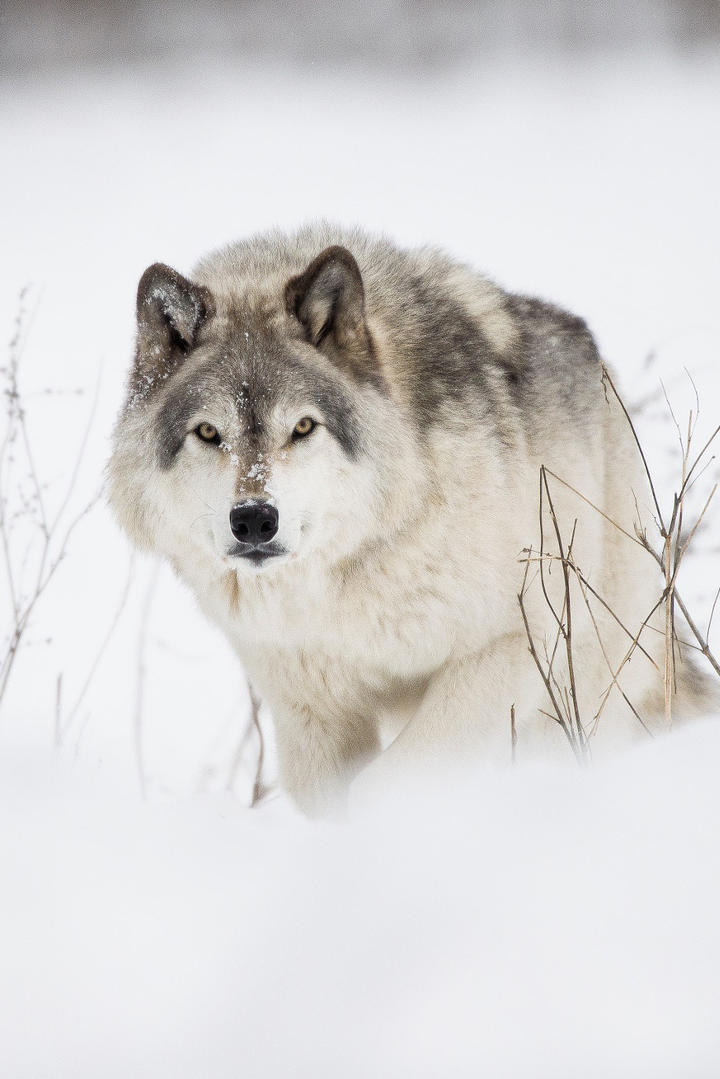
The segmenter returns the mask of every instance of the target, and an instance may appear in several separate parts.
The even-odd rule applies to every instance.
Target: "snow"
[[[720,1071],[720,933],[717,920],[720,716],[588,773],[536,766],[455,776],[434,790],[398,792],[355,820],[310,825],[279,796],[249,811],[256,745],[248,727],[248,691],[229,648],[166,569],[130,552],[100,502],[73,532],[66,557],[39,605],[0,712],[0,956],[0,1073],[9,1076],[314,1076],[703,1077]],[[662,58],[460,69],[419,81],[203,61],[193,70],[159,65],[2,78],[0,128],[4,157],[0,206],[0,330],[10,339],[21,287],[31,284],[20,374],[36,464],[52,512],[60,509],[97,384],[98,400],[66,522],[90,499],[100,481],[132,349],[135,286],[144,267],[159,259],[183,272],[212,247],[272,225],[292,226],[318,215],[387,232],[403,243],[437,242],[514,289],[540,294],[586,316],[630,401],[644,405],[637,423],[666,498],[677,481],[676,435],[659,385],[661,376],[679,418],[694,404],[691,372],[703,407],[697,445],[717,421],[720,379],[714,314],[720,289],[720,153],[716,136],[720,68],[699,52],[692,64]],[[681,587],[704,627],[720,577],[716,507]],[[718,471],[715,463],[696,491],[707,494]]]
[[[252,815],[230,797],[145,805],[131,801],[126,791],[30,760],[4,761],[2,809],[18,826],[3,828],[0,852],[4,869],[3,969],[0,1010],[8,1029],[0,1048],[3,1074],[15,1076],[348,1076],[512,1076],[543,1077],[712,1076],[720,1059],[717,904],[720,723],[681,734],[593,774],[535,769],[461,776],[430,799],[412,791],[353,822],[310,825],[273,803]]]

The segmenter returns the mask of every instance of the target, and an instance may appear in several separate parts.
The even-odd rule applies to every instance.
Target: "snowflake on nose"
[[[251,465],[246,474],[246,479],[253,481],[260,481],[263,485],[266,483],[268,472],[268,468],[261,455],[260,455],[255,463]]]

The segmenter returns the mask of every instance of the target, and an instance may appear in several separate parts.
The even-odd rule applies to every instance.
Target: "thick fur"
[[[519,759],[542,747],[570,752],[532,659],[518,599],[531,550],[524,607],[541,661],[553,653],[557,632],[549,601],[561,615],[564,595],[560,563],[548,561],[540,581],[540,468],[544,465],[561,535],[588,583],[614,613],[590,595],[595,625],[576,580],[572,579],[572,644],[578,710],[592,753],[655,728],[662,695],[660,624],[652,620],[618,682],[640,719],[615,686],[596,721],[601,702],[635,635],[663,592],[657,566],[635,538],[638,530],[653,530],[645,479],[626,419],[606,385],[595,345],[584,322],[546,303],[512,295],[434,249],[402,251],[383,239],[321,225],[290,235],[272,233],[230,246],[201,261],[189,280],[163,266],[149,268],[138,291],[138,349],[110,466],[112,508],[132,540],[169,560],[208,616],[222,627],[274,716],[283,785],[305,811],[318,813],[340,797],[361,766],[382,780],[407,763],[451,759],[510,759],[513,705]],[[228,525],[231,507],[255,501],[276,507],[280,525],[267,560],[245,558]],[[571,706],[567,652],[561,639],[554,658],[558,696]],[[544,552],[557,555],[559,543],[544,498]],[[293,440],[293,428],[306,415],[318,424],[307,438]],[[202,422],[217,429],[219,444],[204,443],[195,431]],[[385,720],[401,733],[380,753]]]

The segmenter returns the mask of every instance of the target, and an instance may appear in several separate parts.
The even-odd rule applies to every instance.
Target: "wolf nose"
[[[247,501],[232,508],[230,512],[230,525],[233,535],[241,542],[256,546],[271,541],[278,531],[279,513],[275,507],[266,502]]]

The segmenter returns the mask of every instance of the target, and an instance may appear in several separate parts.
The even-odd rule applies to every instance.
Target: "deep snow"
[[[0,714],[1,897],[0,1071],[7,1076],[553,1076],[712,1076],[720,1071],[720,942],[717,923],[720,716],[590,774],[528,767],[455,779],[448,789],[398,797],[356,822],[309,826],[280,798],[248,813],[254,743],[245,741],[248,693],[229,650],[168,572],[130,554],[101,503],[78,528],[53,586],[43,598]],[[718,420],[720,381],[714,314],[720,292],[720,153],[717,136],[720,69],[710,56],[692,64],[609,59],[597,66],[487,68],[419,84],[206,64],[195,72],[160,67],[1,80],[0,120],[4,162],[0,206],[0,328],[9,340],[20,288],[32,282],[21,374],[37,466],[55,508],[71,472],[100,370],[98,405],[68,519],[97,488],[130,356],[134,286],[145,265],[161,259],[185,271],[212,246],[276,223],[288,226],[319,215],[387,231],[402,243],[438,242],[516,290],[539,293],[587,317],[629,400],[646,404],[637,421],[666,496],[676,476],[675,434],[658,384],[661,376],[680,417],[694,400],[682,367],[692,372],[704,407],[700,434]],[[717,506],[682,585],[704,625],[720,576]],[[86,692],[83,685],[118,610],[118,622]],[[55,746],[57,676],[62,671],[61,746]],[[150,801],[138,800],[138,755]]]

